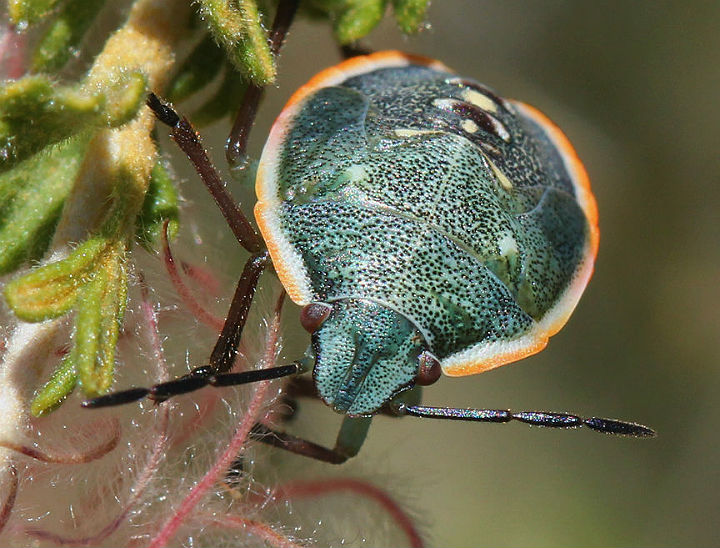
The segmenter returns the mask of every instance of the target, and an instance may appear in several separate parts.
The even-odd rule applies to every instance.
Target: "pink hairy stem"
[[[9,519],[15,504],[18,488],[18,484],[19,482],[17,470],[14,464],[10,464],[10,486],[6,490],[6,495],[5,500],[0,511],[0,532],[3,530]]]
[[[195,282],[202,287],[205,291],[214,296],[217,296],[220,290],[220,282],[216,276],[209,269],[194,265],[185,261],[181,261],[181,267],[184,273]]]
[[[399,528],[403,530],[413,548],[424,548],[424,543],[412,519],[386,491],[364,480],[351,478],[331,478],[333,479],[313,480],[305,481],[301,480],[288,482],[280,486],[275,491],[271,500],[275,501],[317,497],[338,492],[350,492],[376,501],[389,515]]]
[[[138,502],[157,473],[167,448],[170,405],[164,404],[158,411],[159,418],[155,425],[155,439],[151,455],[143,470],[131,490],[133,494],[117,516],[97,533],[90,536],[75,538],[62,536],[40,529],[26,529],[26,534],[39,539],[45,540],[57,545],[89,546],[99,544],[118,529],[123,523]],[[142,299],[141,308],[155,363],[158,369],[157,382],[163,382],[169,379],[169,374],[163,351],[158,329],[157,316],[152,304],[149,299],[149,291],[142,275],[140,275],[140,282]]]
[[[265,523],[255,520],[248,519],[237,516],[208,516],[202,520],[208,523],[222,528],[233,529],[239,529],[249,533],[257,537],[270,546],[277,548],[303,548],[307,545],[297,543],[275,530]]]
[[[196,300],[189,289],[184,283],[178,271],[176,263],[171,251],[168,238],[168,229],[169,221],[165,220],[163,227],[162,236],[164,261],[168,275],[173,286],[185,305],[198,320],[212,328],[219,333],[224,325],[224,319],[216,316],[204,309]]]
[[[120,439],[121,431],[118,419],[113,419],[110,421],[111,427],[111,433],[107,440],[103,441],[95,447],[91,448],[84,452],[60,454],[4,440],[0,440],[0,447],[16,452],[42,462],[57,464],[84,464],[103,457],[114,449],[117,445]],[[98,431],[104,431],[107,429],[95,429]],[[109,422],[105,420],[101,422]]]
[[[17,32],[5,22],[0,28],[0,80],[5,79],[18,79],[23,76],[26,70],[26,65],[25,61],[27,37],[25,33]]]
[[[264,381],[256,383],[256,388],[246,411],[226,449],[219,457],[212,467],[183,500],[178,508],[162,527],[160,531],[151,541],[150,548],[160,548],[166,546],[175,535],[180,527],[186,522],[198,503],[212,491],[216,485],[223,477],[247,443],[250,431],[262,413],[270,381]],[[274,364],[276,357],[276,348],[279,337],[280,313],[284,297],[284,291],[278,300],[268,334],[262,363],[264,367],[270,367]]]

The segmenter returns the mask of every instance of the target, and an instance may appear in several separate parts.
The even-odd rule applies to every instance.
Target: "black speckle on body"
[[[438,100],[465,101],[468,81],[424,67],[383,69],[347,80],[340,86],[320,89],[308,98],[295,118],[281,151],[278,187],[283,202],[279,212],[283,229],[306,263],[316,300],[356,297],[387,303],[431,336],[431,349],[440,359],[477,343],[517,338],[525,333],[553,307],[580,268],[588,233],[587,222],[574,194],[573,185],[558,153],[534,122],[518,115],[510,105],[488,93],[495,106],[490,114],[509,135],[509,139],[488,127],[467,125],[463,109],[438,108]]]

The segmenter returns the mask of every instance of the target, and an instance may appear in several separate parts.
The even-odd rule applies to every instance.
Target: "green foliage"
[[[96,270],[94,277],[79,292],[75,320],[75,343],[71,351],[70,358],[78,375],[78,379],[85,395],[95,396],[107,392],[112,383],[115,350],[125,308],[127,288],[127,274],[124,262],[124,249],[116,244],[106,254],[103,267]]]
[[[412,34],[419,31],[422,27],[426,17],[426,13],[431,0],[393,0],[392,2],[397,23],[401,31],[407,34]]]
[[[66,0],[52,22],[48,26],[33,53],[31,67],[34,72],[52,72],[61,69],[79,49],[80,44],[88,29],[104,4],[104,0]]]
[[[11,281],[5,288],[5,297],[13,312],[24,321],[37,322],[58,317],[66,313],[74,307],[80,288],[93,278],[96,267],[109,244],[108,237],[97,236],[87,240],[80,245],[65,259],[47,264]]]
[[[23,27],[40,22],[50,14],[59,0],[8,0],[8,13],[10,21],[19,27]]]
[[[73,362],[68,355],[66,356],[51,377],[38,392],[31,404],[30,411],[33,416],[38,417],[45,415],[59,407],[67,397],[74,389],[77,384],[77,375]]]
[[[362,38],[373,30],[381,20],[385,11],[387,0],[348,0],[343,3],[342,7],[334,13],[334,31],[338,41],[342,44],[348,44],[356,41]]]
[[[75,318],[75,344],[48,381],[39,391],[31,405],[31,413],[36,416],[42,416],[58,407],[79,382],[86,395],[94,396],[106,392],[112,383],[114,364],[115,349],[124,314],[127,289],[127,273],[124,262],[124,250],[118,245],[106,250],[102,262],[104,267],[97,269],[85,283],[74,288],[77,311]]]
[[[248,85],[246,80],[229,63],[226,64],[225,73],[221,84],[215,93],[192,114],[191,118],[193,122],[201,126],[207,125],[221,119],[229,113],[233,113],[239,104],[227,99],[231,97],[242,97]]]
[[[335,36],[341,44],[348,44],[358,41],[366,36],[379,24],[387,10],[388,0],[309,0],[304,5],[307,13],[316,16],[328,17],[332,22]],[[423,26],[430,0],[392,0],[395,19],[400,29],[407,34],[418,32]]]
[[[4,172],[45,148],[91,128],[119,126],[133,118],[144,101],[146,93],[145,77],[139,72],[129,74],[118,83],[113,83],[103,90],[86,89],[81,86],[56,86],[48,76],[37,75],[25,77],[15,81],[9,81],[0,87],[0,173]]]
[[[270,49],[268,36],[263,26],[256,2],[252,0],[236,0],[232,2],[225,0],[200,0],[198,4],[201,16],[206,19],[210,30],[217,41],[225,50],[229,61],[243,74],[250,80],[259,85],[271,83],[275,80],[276,72],[275,62]]]
[[[7,0],[9,21],[20,30],[39,24],[27,76],[0,84],[0,274],[9,274],[36,260],[41,264],[5,284],[4,297],[18,319],[35,323],[73,313],[73,342],[68,353],[31,403],[30,412],[39,417],[58,407],[77,385],[89,397],[107,392],[112,383],[117,339],[122,325],[127,293],[127,250],[136,241],[149,250],[157,245],[166,220],[171,238],[178,230],[178,198],[170,172],[162,161],[155,161],[148,126],[137,124],[119,141],[111,141],[110,127],[120,130],[141,114],[149,83],[165,80],[152,70],[166,71],[167,64],[160,63],[153,69],[144,60],[128,67],[122,53],[133,49],[113,46],[109,55],[99,54],[84,80],[61,84],[57,74],[78,51],[87,32],[105,4],[104,0]],[[191,115],[194,122],[203,126],[232,113],[249,84],[265,85],[276,81],[276,67],[266,29],[277,3],[257,0],[198,0],[196,10],[203,22],[192,29],[170,16],[167,29],[156,26],[159,1],[133,0],[127,22],[113,36],[137,37],[145,26],[139,12],[146,15],[153,40],[164,32],[197,36],[198,26],[204,34],[164,89],[152,90],[179,102],[201,90],[223,73],[219,87]],[[80,182],[92,177],[97,165],[102,165],[103,184],[109,189],[104,208],[88,229],[88,235],[64,257],[49,263],[46,255],[59,223],[67,222],[65,210]],[[344,44],[362,39],[381,21],[391,0],[305,0],[301,12],[331,20],[337,40]],[[423,26],[428,0],[392,0],[396,21],[403,32],[414,32]]]
[[[179,68],[168,88],[168,100],[175,102],[182,101],[196,92],[214,79],[220,71],[223,65],[224,55],[211,36],[207,34],[197,45]]]
[[[0,274],[11,272],[20,266],[24,260],[39,260],[48,246],[61,211],[84,156],[89,134],[82,134],[57,145],[50,147],[35,158],[27,159],[13,169],[0,174]]]
[[[151,174],[150,182],[141,211],[136,220],[136,235],[140,243],[148,250],[155,244],[160,241],[161,233],[165,221],[169,220],[168,231],[169,238],[173,238],[179,229],[179,213],[177,193],[171,176],[163,161],[158,161],[155,165]]]

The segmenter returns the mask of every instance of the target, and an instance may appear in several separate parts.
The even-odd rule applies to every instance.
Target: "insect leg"
[[[239,281],[225,322],[209,360],[209,364],[196,368],[186,375],[174,380],[159,384],[149,388],[134,388],[105,395],[83,402],[83,406],[92,408],[119,405],[136,401],[147,396],[154,400],[161,401],[173,396],[193,391],[208,385],[219,386],[229,386],[295,374],[300,370],[300,365],[296,363],[289,366],[222,375],[232,368],[236,352],[260,276],[269,262],[268,252],[261,252],[250,257],[246,263]]]
[[[344,419],[334,447],[330,449],[310,441],[285,433],[275,431],[260,423],[255,424],[251,432],[252,438],[263,443],[314,459],[333,464],[341,464],[358,453],[364,441],[371,422],[372,417],[346,417]]]
[[[147,99],[147,105],[154,113],[158,120],[171,127],[171,136],[192,163],[220,209],[234,235],[242,246],[251,253],[256,253],[264,249],[264,243],[227,189],[202,144],[200,137],[186,118],[182,118],[169,106],[161,101],[154,93],[150,93]]]
[[[229,371],[233,365],[237,349],[247,318],[248,313],[254,296],[259,278],[269,262],[269,255],[265,252],[261,252],[250,257],[246,263],[239,281],[229,310],[227,314],[223,328],[209,359],[210,365],[216,373],[223,373]]]
[[[630,422],[595,417],[585,418],[566,413],[544,412],[536,411],[512,412],[508,410],[478,409],[466,409],[437,407],[415,406],[399,404],[395,409],[398,415],[409,415],[418,417],[483,422],[505,423],[513,420],[536,426],[563,428],[587,427],[593,430],[605,433],[635,437],[653,437],[657,434],[651,429],[642,425]]]
[[[237,373],[213,374],[208,366],[202,366],[194,369],[188,374],[168,382],[158,384],[148,388],[133,388],[97,397],[83,402],[82,406],[86,408],[96,408],[114,406],[132,402],[147,397],[159,402],[163,401],[171,397],[197,390],[206,386],[220,387],[235,386],[254,382],[270,380],[296,374],[302,369],[301,364],[295,362],[291,364]]]
[[[226,144],[226,157],[229,164],[232,168],[244,167],[247,161],[246,150],[249,135],[254,123],[258,107],[263,94],[264,87],[251,83],[247,87]],[[299,0],[281,0],[278,6],[270,33],[270,47],[272,54],[276,57],[283,43],[298,7]]]

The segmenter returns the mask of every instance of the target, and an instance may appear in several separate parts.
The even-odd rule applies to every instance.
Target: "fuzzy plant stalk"
[[[178,103],[194,97],[190,118],[198,126],[227,119],[228,128],[237,107],[230,99],[274,82],[279,70],[269,26],[278,3],[255,0],[126,0],[121,11],[114,3],[97,0],[5,0],[0,27],[0,217],[0,279],[3,300],[0,354],[0,487],[0,532],[54,544],[93,545],[111,542],[129,545],[131,530],[158,547],[183,538],[198,540],[185,530],[190,521],[198,531],[212,525],[229,530],[243,528],[268,544],[293,546],[305,542],[270,525],[255,509],[277,499],[270,488],[263,503],[244,496],[244,504],[254,508],[252,517],[239,512],[222,519],[201,512],[196,520],[190,510],[213,504],[220,509],[239,496],[237,487],[218,489],[235,453],[246,451],[248,425],[272,407],[279,390],[260,384],[254,396],[229,413],[224,432],[212,439],[218,446],[193,462],[199,469],[186,474],[181,456],[167,458],[179,440],[190,440],[226,408],[217,394],[199,400],[197,417],[181,422],[175,443],[171,442],[172,418],[164,406],[148,436],[138,435],[136,420],[124,423],[112,414],[96,422],[55,417],[75,417],[66,406],[111,391],[119,367],[135,368],[135,378],[163,362],[161,329],[151,301],[160,300],[144,285],[139,305],[137,286],[142,274],[137,257],[154,257],[166,291],[177,295],[173,305],[215,337],[224,322],[216,310],[197,300],[198,288],[207,293],[213,275],[194,263],[175,261],[169,247],[179,230],[179,202],[171,167],[159,153],[155,117],[144,104],[150,90]],[[113,518],[100,528],[77,533],[23,528],[12,521],[15,498],[46,473],[64,474],[63,468],[98,464],[99,486],[120,501],[119,489],[131,491]],[[393,15],[401,32],[410,34],[424,28],[429,0],[306,0],[300,3],[299,16],[325,21],[340,46],[365,38],[387,13]],[[270,363],[279,349],[278,310],[269,314],[266,307],[239,346],[244,368]],[[63,438],[59,447],[42,447],[53,421],[82,440],[76,444]],[[407,531],[405,520],[378,495],[378,507],[386,509],[392,523]],[[153,341],[141,365],[138,337],[149,332]],[[84,498],[88,516],[102,506],[98,493]],[[95,51],[87,41],[111,26],[104,43]],[[68,503],[48,496],[46,514]],[[117,471],[136,469],[138,477],[124,478]],[[166,482],[180,469],[184,476],[173,485]],[[146,522],[132,522],[142,508]],[[173,501],[157,493],[177,492]],[[59,465],[56,473],[41,467]],[[407,533],[414,546],[419,536]],[[127,318],[145,317],[145,324]]]
[[[97,228],[107,216],[106,197],[120,190],[125,193],[123,211],[116,215],[125,217],[117,220],[117,235],[106,243],[107,263],[113,263],[116,270],[112,275],[124,277],[124,247],[134,227],[134,219],[142,205],[150,174],[157,156],[157,150],[150,136],[154,121],[151,113],[143,108],[131,121],[117,128],[100,129],[90,140],[54,233],[43,264],[51,265],[70,255],[74,246]],[[173,45],[179,37],[176,19],[185,7],[183,2],[159,2],[152,0],[142,0],[133,5],[126,23],[109,38],[102,52],[93,63],[86,84],[88,88],[103,89],[125,78],[128,72],[137,72],[143,75],[152,88],[162,87],[174,61]],[[28,368],[36,375],[41,372],[57,335],[64,323],[61,317],[38,322],[19,322],[8,343],[0,379],[4,388],[0,393],[0,437],[10,439],[18,437],[29,420],[28,395],[28,381],[32,382],[33,375],[27,375]],[[121,177],[123,186],[111,188]]]

